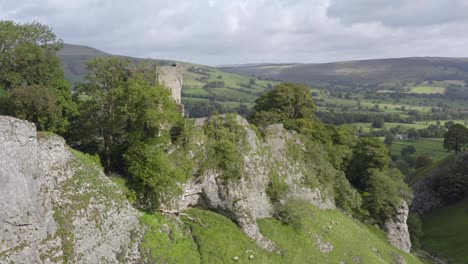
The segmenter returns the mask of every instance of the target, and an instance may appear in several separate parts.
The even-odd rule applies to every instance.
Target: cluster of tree
[[[225,87],[225,82],[221,80],[217,80],[215,81],[211,81],[206,83],[203,87],[204,88],[221,88]]]
[[[303,135],[306,146],[314,146],[306,142],[318,142],[329,147],[325,156],[338,172],[342,171],[336,175],[346,175],[348,183],[340,184],[339,176],[332,180],[337,183],[336,196],[337,202],[342,208],[350,209],[360,217],[369,217],[377,223],[381,223],[394,214],[397,207],[403,200],[409,201],[411,197],[411,192],[408,186],[403,182],[403,176],[396,168],[392,168],[387,146],[377,138],[356,138],[353,129],[349,127],[338,128],[334,126],[324,124],[314,116],[315,107],[309,88],[303,85],[291,84],[282,84],[257,99],[255,106],[256,113],[251,117],[252,122],[261,127],[274,123],[283,123],[287,128],[296,130],[299,134]],[[360,198],[353,198],[351,194],[353,189],[360,193]],[[325,172],[322,177],[327,177]]]
[[[247,117],[253,113],[253,109],[245,104],[241,103],[235,107],[227,107],[221,104],[214,101],[204,102],[200,102],[187,100],[183,100],[184,107],[188,117],[195,118],[206,117],[218,114],[231,113],[236,113],[242,116]]]
[[[183,172],[185,167],[175,163],[185,159],[169,160],[167,150],[171,141],[178,140],[184,133],[185,124],[178,106],[171,96],[169,90],[157,83],[155,66],[148,63],[133,64],[128,60],[116,57],[97,58],[89,62],[87,66],[88,74],[84,82],[77,84],[73,96],[66,81],[56,52],[61,49],[62,44],[48,27],[38,23],[19,24],[9,21],[0,21],[0,88],[1,114],[7,114],[34,122],[38,129],[59,133],[65,137],[70,145],[85,152],[99,155],[106,171],[124,174],[130,181],[141,208],[152,210],[165,201],[177,190],[179,182],[189,174]]]
[[[453,159],[450,164],[443,169],[437,172],[435,176],[435,180],[434,189],[436,190],[446,203],[452,203],[460,200],[464,198],[468,195],[468,155],[462,154]]]
[[[402,118],[398,114],[380,113],[356,112],[344,112],[322,111],[318,111],[317,115],[324,123],[336,125],[351,124],[357,122],[368,123],[372,123],[376,121],[389,122],[403,123],[407,123],[407,118]]]

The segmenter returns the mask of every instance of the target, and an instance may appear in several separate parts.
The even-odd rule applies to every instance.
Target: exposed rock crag
[[[87,165],[68,148],[62,138],[51,134],[37,134],[33,123],[0,115],[0,263],[116,263],[121,262],[138,264],[140,257],[138,242],[142,235],[137,212],[123,197],[100,169],[94,165]]]
[[[265,135],[262,141],[246,120],[237,115],[237,123],[243,127],[247,133],[246,140],[249,147],[247,152],[243,153],[244,159],[243,178],[237,182],[223,182],[219,176],[219,172],[212,170],[207,171],[202,175],[189,181],[185,188],[183,197],[177,203],[177,209],[182,210],[196,206],[210,209],[225,215],[237,222],[246,234],[255,240],[262,247],[270,251],[277,251],[277,246],[261,234],[256,223],[256,219],[270,217],[274,214],[274,209],[267,193],[270,181],[270,174],[277,173],[288,186],[289,190],[281,202],[291,199],[305,200],[322,209],[331,209],[336,208],[333,200],[317,188],[306,188],[303,183],[304,177],[303,173],[304,165],[291,159],[288,153],[288,144],[292,142],[300,144],[297,135],[290,131],[285,130],[282,125],[271,125],[264,130]],[[201,126],[206,122],[206,118],[196,119],[195,125]],[[201,147],[204,142],[200,142]]]
[[[397,209],[396,214],[385,222],[385,229],[387,232],[387,237],[390,243],[394,246],[400,249],[405,252],[409,253],[411,249],[411,242],[408,230],[407,221],[409,210],[408,206],[406,202],[402,202],[402,203]]]

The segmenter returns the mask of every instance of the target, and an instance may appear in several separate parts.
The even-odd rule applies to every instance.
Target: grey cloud
[[[51,26],[60,38],[67,42],[92,46],[111,53],[133,56],[180,60],[213,65],[218,64],[258,62],[318,62],[386,57],[417,56],[462,56],[468,53],[468,37],[464,33],[468,23],[464,19],[467,6],[464,1],[447,1],[427,0],[423,1],[339,0],[239,0],[235,1],[219,0],[139,0],[131,4],[123,0],[71,0],[67,1],[47,0],[1,0],[0,5],[0,19],[10,19],[21,22],[36,20]]]
[[[385,25],[394,27],[415,26],[429,26],[437,24],[450,23],[468,20],[468,1],[464,0],[366,0],[356,0],[352,1],[346,0],[331,0],[330,4],[327,10],[327,14],[331,17],[340,19],[345,23],[357,23],[380,22]]]

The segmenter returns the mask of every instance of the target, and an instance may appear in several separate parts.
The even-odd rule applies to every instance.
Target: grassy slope
[[[391,147],[391,155],[400,155],[401,149],[406,146],[413,145],[416,149],[415,157],[423,154],[427,154],[432,158],[434,162],[441,160],[451,155],[451,153],[447,152],[443,147],[443,138],[424,138],[417,140],[395,140]]]
[[[278,263],[338,263],[342,261],[346,263],[354,263],[358,260],[362,263],[393,263],[395,254],[403,256],[407,263],[423,263],[412,255],[404,253],[389,244],[383,232],[373,227],[364,225],[359,221],[336,210],[322,210],[302,202],[295,202],[294,211],[290,213],[297,220],[291,225],[287,225],[275,219],[269,218],[257,221],[262,233],[277,244],[282,249],[282,254],[268,253],[257,246],[255,242],[244,234],[236,224],[227,218],[214,212],[198,209],[191,209],[186,212],[193,220],[183,217],[183,222],[176,221],[172,218],[158,214],[149,215],[145,213],[141,218],[141,222],[147,229],[141,249],[144,255],[152,261],[167,263]],[[322,253],[316,245],[316,234],[325,242],[330,242],[334,247],[331,253]],[[126,193],[125,179],[113,177],[112,180]],[[238,257],[238,261],[234,261],[233,257]],[[253,259],[249,259],[249,255],[253,255]]]
[[[268,253],[258,248],[255,243],[245,236],[236,225],[226,218],[212,212],[195,209],[189,211],[190,215],[199,218],[206,228],[196,222],[186,221],[191,227],[193,236],[198,246],[202,263],[226,263],[235,262],[231,259],[236,256],[239,258],[238,263],[253,263],[247,258],[254,254],[254,263],[338,263],[342,260],[346,263],[354,263],[358,259],[363,263],[393,263],[394,254],[403,255],[407,263],[421,263],[418,259],[411,255],[404,253],[389,245],[383,233],[370,227],[364,225],[358,221],[336,210],[322,211],[312,206],[303,206],[297,207],[303,218],[300,227],[286,225],[274,219],[265,219],[259,220],[261,232],[280,246],[283,251],[282,255]],[[320,235],[323,241],[332,243],[335,248],[331,253],[323,253],[317,248],[315,235]],[[339,224],[331,224],[332,220]]]
[[[455,204],[442,208],[437,209],[430,213],[423,216],[422,218],[424,234],[422,241],[422,246],[429,252],[433,251],[437,252],[452,263],[458,263],[463,264],[468,263],[468,252],[467,248],[468,240],[468,198],[465,199]]]

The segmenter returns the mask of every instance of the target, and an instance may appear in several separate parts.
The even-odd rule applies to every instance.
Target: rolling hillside
[[[151,59],[150,61],[158,65],[168,65],[174,63],[181,64],[184,70],[183,74],[184,80],[184,84],[182,92],[182,101],[188,111],[199,115],[191,115],[192,117],[205,116],[210,114],[214,111],[221,112],[236,112],[241,113],[247,111],[255,99],[267,89],[278,83],[274,81],[259,80],[255,78],[220,71],[219,69],[212,67],[183,62]],[[96,57],[114,56],[110,54],[90,47],[70,44],[64,44],[64,48],[58,53],[59,58],[61,59],[65,74],[68,81],[73,84],[82,80],[86,74],[86,62]],[[125,57],[135,62],[145,60],[140,58]]]
[[[401,86],[407,83],[421,83],[425,81],[448,80],[468,80],[468,58],[448,58],[426,57],[414,57],[410,58],[378,59],[370,60],[340,62],[317,64],[281,64],[239,65],[218,67],[223,71],[250,76],[254,75],[258,77],[284,81],[305,83],[314,86],[327,86],[331,85],[346,86],[355,86],[386,87]]]

